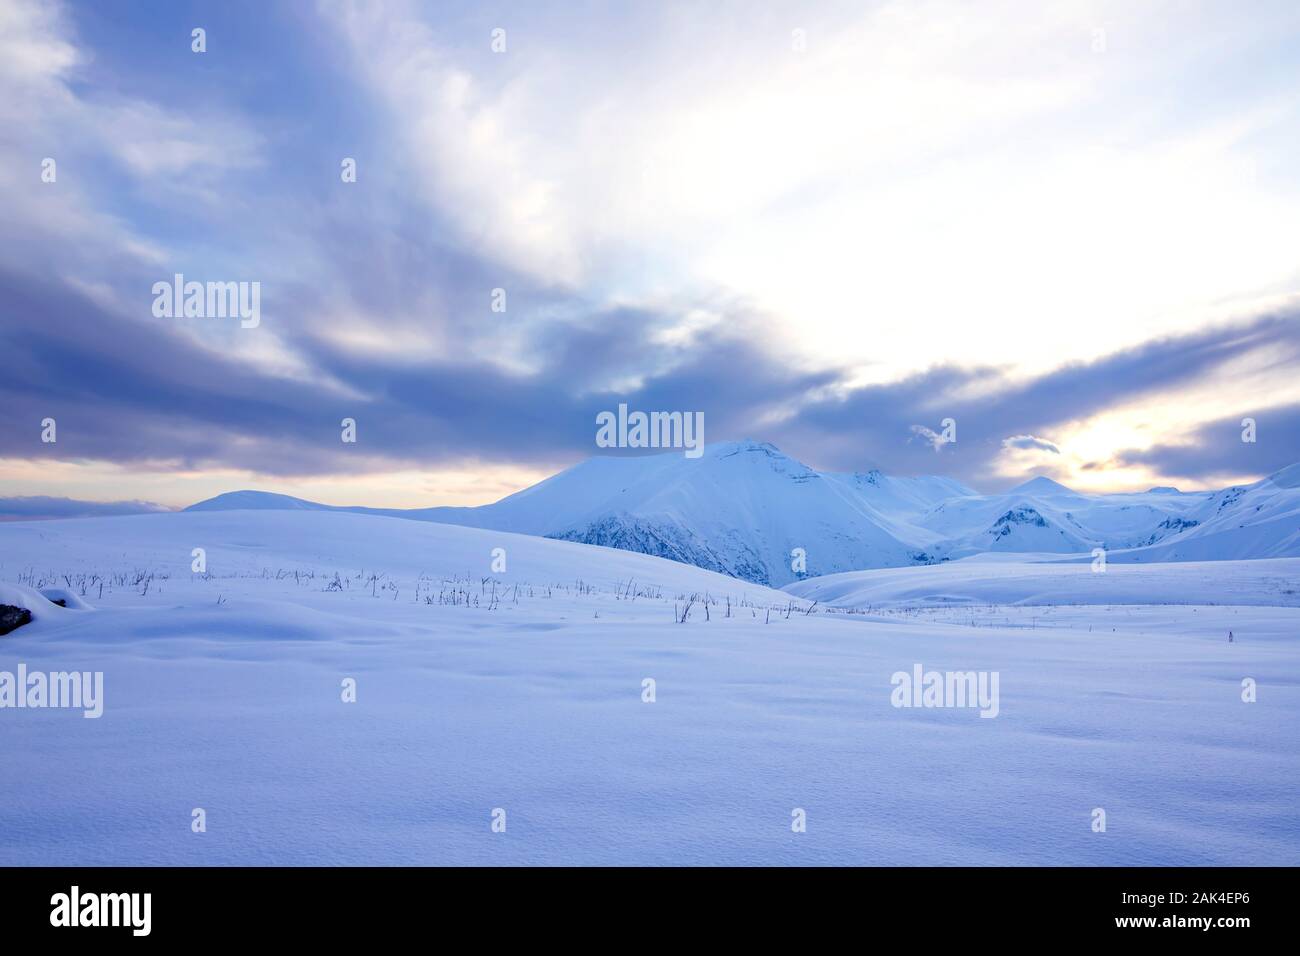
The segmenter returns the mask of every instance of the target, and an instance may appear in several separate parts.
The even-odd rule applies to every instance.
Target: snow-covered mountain
[[[1158,561],[1196,561],[1300,556],[1300,464],[1295,464],[1255,483],[1197,496],[1179,496],[1194,499],[1190,506],[1158,527],[1154,539],[1131,551],[1112,555],[1112,560],[1153,562]]]
[[[892,477],[878,471],[848,474],[815,471],[765,442],[743,441],[712,444],[698,460],[674,453],[643,457],[592,458],[493,504],[475,508],[381,509],[327,506],[287,496],[248,491],[230,493],[193,505],[191,511],[269,509],[348,511],[513,532],[612,547],[667,558],[769,586],[782,586],[798,579],[855,570],[931,564],[984,553],[1087,555],[1096,547],[1106,548],[1112,561],[1126,562],[1300,556],[1300,464],[1254,484],[1215,492],[1182,493],[1166,486],[1139,493],[1085,496],[1045,477],[1036,477],[1003,494],[983,495],[944,477]]]

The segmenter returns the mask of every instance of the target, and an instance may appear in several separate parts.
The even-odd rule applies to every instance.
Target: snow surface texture
[[[237,509],[353,511],[540,535],[657,555],[763,584],[781,586],[798,579],[854,570],[930,564],[983,553],[1090,554],[1095,547],[1107,549],[1110,562],[1197,561],[1300,556],[1300,464],[1256,483],[1217,492],[1183,493],[1164,487],[1141,493],[1084,496],[1042,476],[1000,495],[980,495],[951,479],[936,477],[900,478],[879,473],[841,474],[816,472],[764,442],[712,443],[700,459],[687,459],[681,452],[629,458],[593,458],[496,503],[478,508],[435,508],[410,510],[338,509],[295,498],[252,491],[232,492],[190,507],[194,511]],[[806,553],[806,570],[795,572],[791,552],[800,547]]]
[[[784,589],[790,594],[842,608],[975,606],[998,604],[1025,605],[1222,605],[1300,608],[1300,559],[1270,559],[1253,561],[1172,563],[1155,565],[1107,565],[1104,571],[1094,571],[1092,562],[1061,563],[1056,555],[986,555],[940,566],[843,573],[794,583]]]
[[[1284,581],[1295,582],[1300,561],[1262,561],[1127,567],[1092,576],[1087,565],[1030,563],[998,557],[825,581],[817,603],[650,556],[507,533],[371,516],[301,510],[203,512],[0,525],[2,595],[37,606],[36,621],[0,638],[0,669],[103,671],[104,716],[89,721],[73,710],[0,710],[0,864],[1295,864],[1300,858],[1300,645],[1300,612]],[[984,720],[972,709],[895,709],[890,676],[921,663],[926,669],[999,672],[1000,715]],[[38,591],[59,587],[90,607],[61,609]],[[1241,701],[1242,678],[1258,681],[1258,703]],[[960,597],[922,607],[905,592]],[[207,573],[191,573],[192,549],[206,549]],[[807,811],[807,833],[791,832],[792,809]],[[191,833],[192,809],[206,810],[207,832]],[[507,571],[491,573],[492,549],[505,548]],[[341,681],[356,678],[357,702],[342,702]],[[506,832],[491,831],[492,808],[506,810]],[[1091,831],[1093,808],[1106,810],[1107,832]],[[656,702],[642,702],[643,679],[656,680]],[[850,586],[868,597],[869,609],[847,601]],[[1017,606],[1049,598],[1072,606]]]

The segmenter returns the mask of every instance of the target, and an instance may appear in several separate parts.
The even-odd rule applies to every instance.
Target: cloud
[[[261,164],[261,139],[238,120],[224,115],[189,116],[167,111],[152,103],[136,101],[110,102],[103,104],[85,103],[82,114],[95,120],[95,125],[103,131],[105,147],[137,178],[155,183],[166,181],[177,187],[210,181],[209,172],[246,169]]]
[[[0,520],[30,520],[46,518],[96,517],[163,512],[171,510],[152,502],[136,501],[101,502],[84,501],[61,497],[39,496],[0,498]]]
[[[1046,451],[1059,456],[1060,450],[1057,445],[1047,440],[1030,435],[1015,435],[1003,439],[1001,447],[1009,449],[1033,449]]]
[[[1300,239],[1300,193],[1276,144],[1293,143],[1295,67],[1270,49],[1296,26],[1282,4],[1266,5],[1252,21],[1197,4],[1198,29],[1168,35],[1169,11],[1160,4],[1109,6],[1104,15],[1081,4],[1057,4],[1028,19],[1015,1],[980,4],[929,0],[910,13],[896,4],[805,4],[793,15],[717,4],[685,15],[673,5],[610,4],[573,19],[542,3],[501,16],[416,4],[323,3],[321,9],[347,52],[341,69],[359,80],[396,131],[392,162],[406,166],[412,199],[435,214],[460,245],[538,281],[638,297],[663,287],[699,283],[742,292],[800,350],[823,361],[870,360],[901,376],[941,350],[938,361],[1010,362],[1041,372],[1065,355],[1095,357],[1207,321],[1224,301],[1263,290],[1295,288],[1293,250]],[[1213,81],[1212,75],[1256,75],[1261,56],[1279,65],[1275,78],[1260,85]],[[507,54],[489,53],[488,31],[504,22],[511,40]],[[1203,70],[1202,35],[1222,40],[1215,71]],[[1092,50],[1093,32],[1104,21],[1114,47],[1102,57]],[[790,48],[791,21],[804,30],[808,43],[797,55]],[[1114,147],[1116,128],[1142,131]],[[1080,283],[1077,263],[1087,261],[1090,277]],[[1169,82],[1147,83],[1149,69]]]
[[[55,4],[44,3],[39,0],[5,0],[0,5],[0,76],[11,91],[31,96],[57,91],[63,80],[82,59],[76,48],[67,38],[68,25],[61,9]],[[14,95],[4,97],[0,104],[0,116],[10,116],[9,111],[27,110],[29,102],[26,98]]]
[[[274,92],[234,47],[196,59],[182,41],[162,87],[104,69],[111,82],[86,84],[87,63],[131,61],[123,50],[81,51],[58,8],[0,1],[0,10],[17,11],[0,31],[0,70],[18,71],[23,95],[0,102],[2,163],[34,174],[47,141],[62,142],[58,187],[10,176],[0,187],[10,226],[0,238],[0,458],[102,461],[165,470],[240,468],[265,475],[324,476],[490,461],[551,468],[594,454],[594,415],[623,401],[644,409],[704,411],[709,439],[767,438],[818,468],[933,472],[943,435],[918,423],[957,419],[960,440],[943,447],[942,469],[972,484],[994,480],[1008,444],[1052,433],[1075,450],[1069,424],[1155,396],[1175,395],[1230,367],[1294,369],[1300,333],[1296,312],[1281,311],[1143,342],[1112,341],[1067,320],[1078,304],[991,270],[969,287],[945,257],[890,233],[896,212],[930,242],[935,210],[956,202],[864,213],[839,205],[845,170],[940,154],[982,123],[1042,116],[1078,91],[1033,80],[1007,86],[987,62],[964,62],[917,93],[937,120],[962,114],[955,126],[920,123],[883,88],[854,86],[862,61],[897,80],[945,64],[950,40],[891,25],[925,52],[915,64],[846,58],[845,35],[809,23],[810,56],[789,58],[787,29],[711,30],[648,6],[635,64],[600,16],[558,33],[546,7],[512,15],[508,55],[487,51],[489,20],[467,8],[432,29],[419,7],[331,4],[276,61]],[[875,384],[863,385],[851,350],[814,360],[742,279],[758,270],[837,299],[827,315],[872,311],[842,308],[889,278],[888,261],[863,252],[862,230],[917,275],[892,277],[908,290],[945,288],[964,301],[1001,301],[980,283],[1034,296],[1032,333],[1015,344],[1053,355],[1024,365],[1011,353],[981,363],[944,329],[1004,343],[985,317],[911,298],[926,321],[875,323],[876,331],[906,326],[933,346],[869,369]],[[178,272],[200,279],[261,281],[263,323],[256,331],[205,320],[155,320],[149,313],[149,286]],[[1198,412],[1126,459],[1197,472],[1212,467]],[[806,255],[837,276],[856,276],[848,262],[872,262],[871,282],[815,281],[734,252],[761,231],[784,257]],[[898,142],[838,118],[862,89],[877,132],[898,128],[909,137],[901,153],[876,154]],[[991,84],[1005,95],[973,121],[943,93]],[[1056,367],[1051,339],[1071,334],[1099,356]],[[925,191],[933,180],[919,169],[905,185],[885,176],[879,188]],[[358,156],[358,183],[338,183],[338,157]],[[996,34],[999,20],[960,13],[951,21]],[[1053,58],[1072,42],[1069,25],[1053,19]],[[358,419],[358,445],[338,442],[340,418]],[[39,421],[58,418],[58,445],[39,443]],[[826,88],[838,98],[816,116],[802,109]],[[509,292],[508,312],[495,315],[487,305],[494,287]],[[724,47],[681,46],[694,36],[729,35]],[[668,89],[639,80],[661,74],[664,63],[678,63]],[[820,234],[811,210],[832,215],[836,229]],[[1061,264],[1079,261],[1036,239]],[[223,101],[212,93],[227,86],[245,97]],[[612,81],[590,83],[603,63]],[[971,183],[943,172],[946,187]],[[1097,276],[1087,289],[1111,296]],[[976,229],[991,219],[968,209]]]
[[[123,271],[166,261],[170,247],[211,243],[211,215],[199,215],[196,200],[227,213],[247,200],[247,179],[239,199],[232,199],[232,176],[260,163],[263,141],[244,114],[212,104],[201,94],[172,107],[124,90],[136,86],[120,75],[97,83],[96,57],[76,31],[71,10],[58,3],[0,0],[0,86],[8,91],[0,101],[0,166],[12,172],[0,179],[0,207],[5,208],[5,229],[0,234],[0,265],[39,272],[52,270],[85,283],[115,280]],[[46,160],[52,160],[53,180],[44,181]]]
[[[351,350],[324,339],[298,342],[315,371],[346,388],[329,390],[316,381],[289,378],[241,360],[227,350],[208,348],[167,324],[139,320],[64,285],[0,272],[0,346],[7,358],[0,393],[7,414],[0,422],[0,458],[86,458],[138,465],[163,462],[188,469],[230,466],[281,476],[378,471],[397,465],[429,465],[479,459],[561,464],[594,452],[595,415],[625,400],[649,409],[702,410],[719,437],[751,430],[755,418],[793,397],[832,383],[834,373],[792,371],[781,358],[764,352],[741,314],[684,342],[661,340],[656,334],[670,317],[648,310],[593,311],[541,350],[548,358],[537,370],[517,371],[463,352],[409,360]],[[354,447],[339,442],[339,420],[355,417],[360,438]],[[58,443],[42,444],[38,423],[47,416],[58,422]],[[631,369],[641,371],[638,381],[619,388]]]
[[[852,388],[836,388],[799,402],[798,408],[767,436],[785,450],[821,467],[848,470],[870,463],[892,472],[922,474],[935,469],[930,440],[919,446],[912,439],[915,421],[955,418],[958,440],[944,448],[945,471],[975,486],[999,481],[998,468],[1006,435],[1049,435],[1102,412],[1194,388],[1218,374],[1234,375],[1239,367],[1293,367],[1300,344],[1300,310],[1291,310],[1157,340],[1087,362],[1075,362],[1035,376],[1012,375],[1008,369],[941,364],[895,381]],[[1194,430],[1203,424],[1193,416],[1186,424]]]
[[[909,428],[914,434],[922,438],[931,445],[936,453],[940,452],[941,448],[949,442],[943,435],[936,432],[926,426],[913,424]]]
[[[1209,484],[1225,484],[1252,475],[1270,475],[1300,461],[1300,403],[1256,411],[1252,416],[1256,421],[1256,441],[1242,442],[1242,415],[1225,416],[1199,425],[1184,439],[1178,442],[1158,442],[1145,449],[1127,449],[1119,451],[1105,464],[1112,467],[1137,464],[1146,465],[1166,476]]]
[[[681,317],[676,309],[605,309],[572,297],[551,297],[547,309],[566,318],[523,320],[510,333],[532,359],[525,367],[500,362],[483,346],[503,328],[449,314],[428,324],[430,336],[467,346],[406,355],[357,349],[328,336],[311,336],[309,322],[289,337],[310,375],[296,377],[243,359],[238,350],[208,347],[181,328],[139,318],[148,300],[131,309],[57,281],[0,270],[0,348],[6,356],[6,375],[0,378],[0,457],[79,459],[181,469],[241,468],[265,475],[299,476],[361,473],[482,460],[555,468],[594,454],[594,415],[623,401],[642,409],[704,411],[709,441],[752,437],[769,440],[816,467],[857,470],[873,464],[895,473],[932,473],[942,434],[916,421],[955,418],[959,440],[943,448],[944,471],[972,484],[993,482],[1009,431],[1018,443],[1108,408],[1195,385],[1214,372],[1262,353],[1284,362],[1300,340],[1300,315],[1277,315],[1181,336],[1026,379],[995,368],[938,366],[898,381],[852,388],[847,368],[796,369],[762,339],[763,316],[722,298],[713,304],[725,320],[706,324],[685,337],[663,336]],[[1229,420],[1217,445],[1200,436],[1198,451],[1163,446],[1122,456],[1129,461],[1147,460],[1177,476],[1194,474],[1243,451]],[[1256,466],[1282,467],[1300,435],[1261,411]],[[477,264],[461,256],[444,293],[474,298],[451,279],[457,274],[474,275]],[[339,442],[339,420],[356,417],[361,440],[354,446]],[[47,415],[58,420],[59,443],[41,444],[38,423]],[[379,258],[356,269],[356,276],[374,275],[386,255],[381,242],[373,250]],[[263,328],[230,334],[257,337],[275,322],[264,317]]]

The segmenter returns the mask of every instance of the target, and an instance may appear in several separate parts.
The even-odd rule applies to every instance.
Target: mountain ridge
[[[777,588],[805,578],[849,571],[939,563],[985,553],[1044,554],[1062,559],[1104,548],[1112,561],[1211,560],[1218,558],[1300,556],[1300,464],[1251,484],[1210,492],[1175,492],[1167,487],[1110,495],[1084,495],[1041,475],[1001,494],[981,495],[956,480],[937,476],[897,477],[875,470],[851,473],[820,472],[788,456],[770,443],[749,440],[709,444],[696,460],[674,453],[637,457],[593,457],[483,507],[392,509],[328,505],[256,490],[231,492],[191,505],[186,511],[241,510],[320,510],[388,516],[533,535],[651,554]]]

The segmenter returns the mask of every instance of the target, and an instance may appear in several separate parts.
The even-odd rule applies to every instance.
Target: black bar
[[[545,927],[581,937],[596,926],[624,926],[632,938],[697,921],[718,931],[755,939],[816,923],[819,932],[835,927],[884,942],[886,931],[920,934],[925,943],[952,940],[976,945],[1017,940],[1135,939],[1144,941],[1204,939],[1227,944],[1289,932],[1295,926],[1294,870],[1279,868],[1095,868],[703,869],[192,868],[13,868],[0,870],[0,921],[7,943],[23,939],[92,943],[108,938],[203,944],[274,940],[334,944],[432,932],[450,945],[455,931],[491,932]],[[88,896],[102,894],[149,894],[148,935],[141,935],[143,909],[127,909],[118,896],[110,903],[121,911],[120,926],[53,926],[58,893],[69,898],[75,885],[83,907]]]

